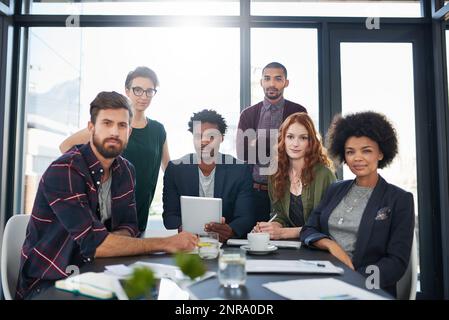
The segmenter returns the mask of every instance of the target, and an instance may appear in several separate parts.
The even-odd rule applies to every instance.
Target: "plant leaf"
[[[147,298],[151,298],[151,293],[156,280],[153,272],[151,269],[143,267],[139,267],[134,269],[132,274],[130,278],[125,281],[124,289],[126,293],[130,299]]]
[[[205,274],[206,268],[203,262],[199,256],[195,254],[176,253],[175,257],[175,261],[179,268],[180,267],[181,271],[192,280]]]

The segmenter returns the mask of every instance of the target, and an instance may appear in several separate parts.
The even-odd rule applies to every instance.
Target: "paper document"
[[[157,278],[159,278],[180,279],[184,277],[182,272],[179,267],[171,265],[160,264],[158,263],[153,263],[143,262],[139,261],[129,266],[132,268],[137,267],[146,267],[151,269],[154,273]]]
[[[159,292],[158,296],[158,300],[189,300],[189,294],[187,291],[183,290],[173,281],[169,279],[163,278],[161,280]]]
[[[294,248],[299,249],[301,246],[301,242],[297,241],[293,241],[275,240],[270,240],[269,244],[275,246],[279,248]],[[235,246],[248,245],[248,240],[246,239],[230,239],[227,241],[227,245],[231,246]]]
[[[124,278],[129,277],[132,273],[133,269],[123,264],[119,264],[117,265],[113,265],[105,266],[105,274],[114,276],[120,278]]]
[[[294,273],[317,274],[344,274],[344,269],[334,266],[330,261],[320,260],[258,260],[247,260],[246,265],[246,271],[249,273]]]
[[[165,278],[161,278],[158,288],[157,296],[157,300],[189,300],[189,294],[187,291],[183,290],[173,281],[169,279]],[[130,300],[124,289],[123,284],[117,278],[114,282],[114,287],[116,296],[118,300]]]
[[[295,280],[287,281],[271,282],[263,284],[264,287],[283,297],[293,300],[386,300],[386,298],[363,289],[333,278],[327,278],[323,279]]]
[[[129,266],[132,268],[140,266],[150,268],[154,273],[157,278],[166,278],[170,279],[174,281],[182,282],[184,286],[190,285],[204,280],[212,277],[216,275],[216,272],[208,271],[202,276],[194,279],[193,281],[189,278],[183,274],[179,267],[171,265],[167,265],[163,264],[143,262],[139,261]]]

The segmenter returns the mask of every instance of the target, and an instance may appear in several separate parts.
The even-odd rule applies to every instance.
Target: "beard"
[[[112,138],[107,138],[102,141],[102,143],[96,136],[94,131],[93,136],[93,143],[99,153],[106,159],[111,159],[115,158],[121,154],[126,147],[128,145],[122,141],[123,140]],[[118,143],[116,146],[111,146],[107,147],[105,146],[107,142],[112,140]]]
[[[279,98],[283,95],[283,90],[278,90],[271,88],[267,88],[265,91],[265,97],[271,100],[275,100]],[[273,91],[272,93],[268,93],[271,91]]]

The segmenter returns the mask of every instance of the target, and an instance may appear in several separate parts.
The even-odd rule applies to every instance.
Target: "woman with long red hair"
[[[258,222],[254,228],[254,232],[268,232],[271,239],[287,239],[298,238],[301,228],[305,223],[310,213],[319,203],[328,186],[336,180],[333,170],[332,162],[327,156],[326,152],[322,145],[312,120],[306,113],[300,112],[291,115],[284,121],[279,130],[277,153],[277,172],[269,177],[268,186],[272,212],[276,217],[271,222]]]

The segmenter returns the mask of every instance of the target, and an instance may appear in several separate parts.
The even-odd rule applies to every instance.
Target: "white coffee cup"
[[[248,241],[248,244],[251,250],[258,251],[264,251],[268,249],[268,248],[270,237],[269,233],[264,233],[254,232],[252,233],[248,233],[247,237]]]

